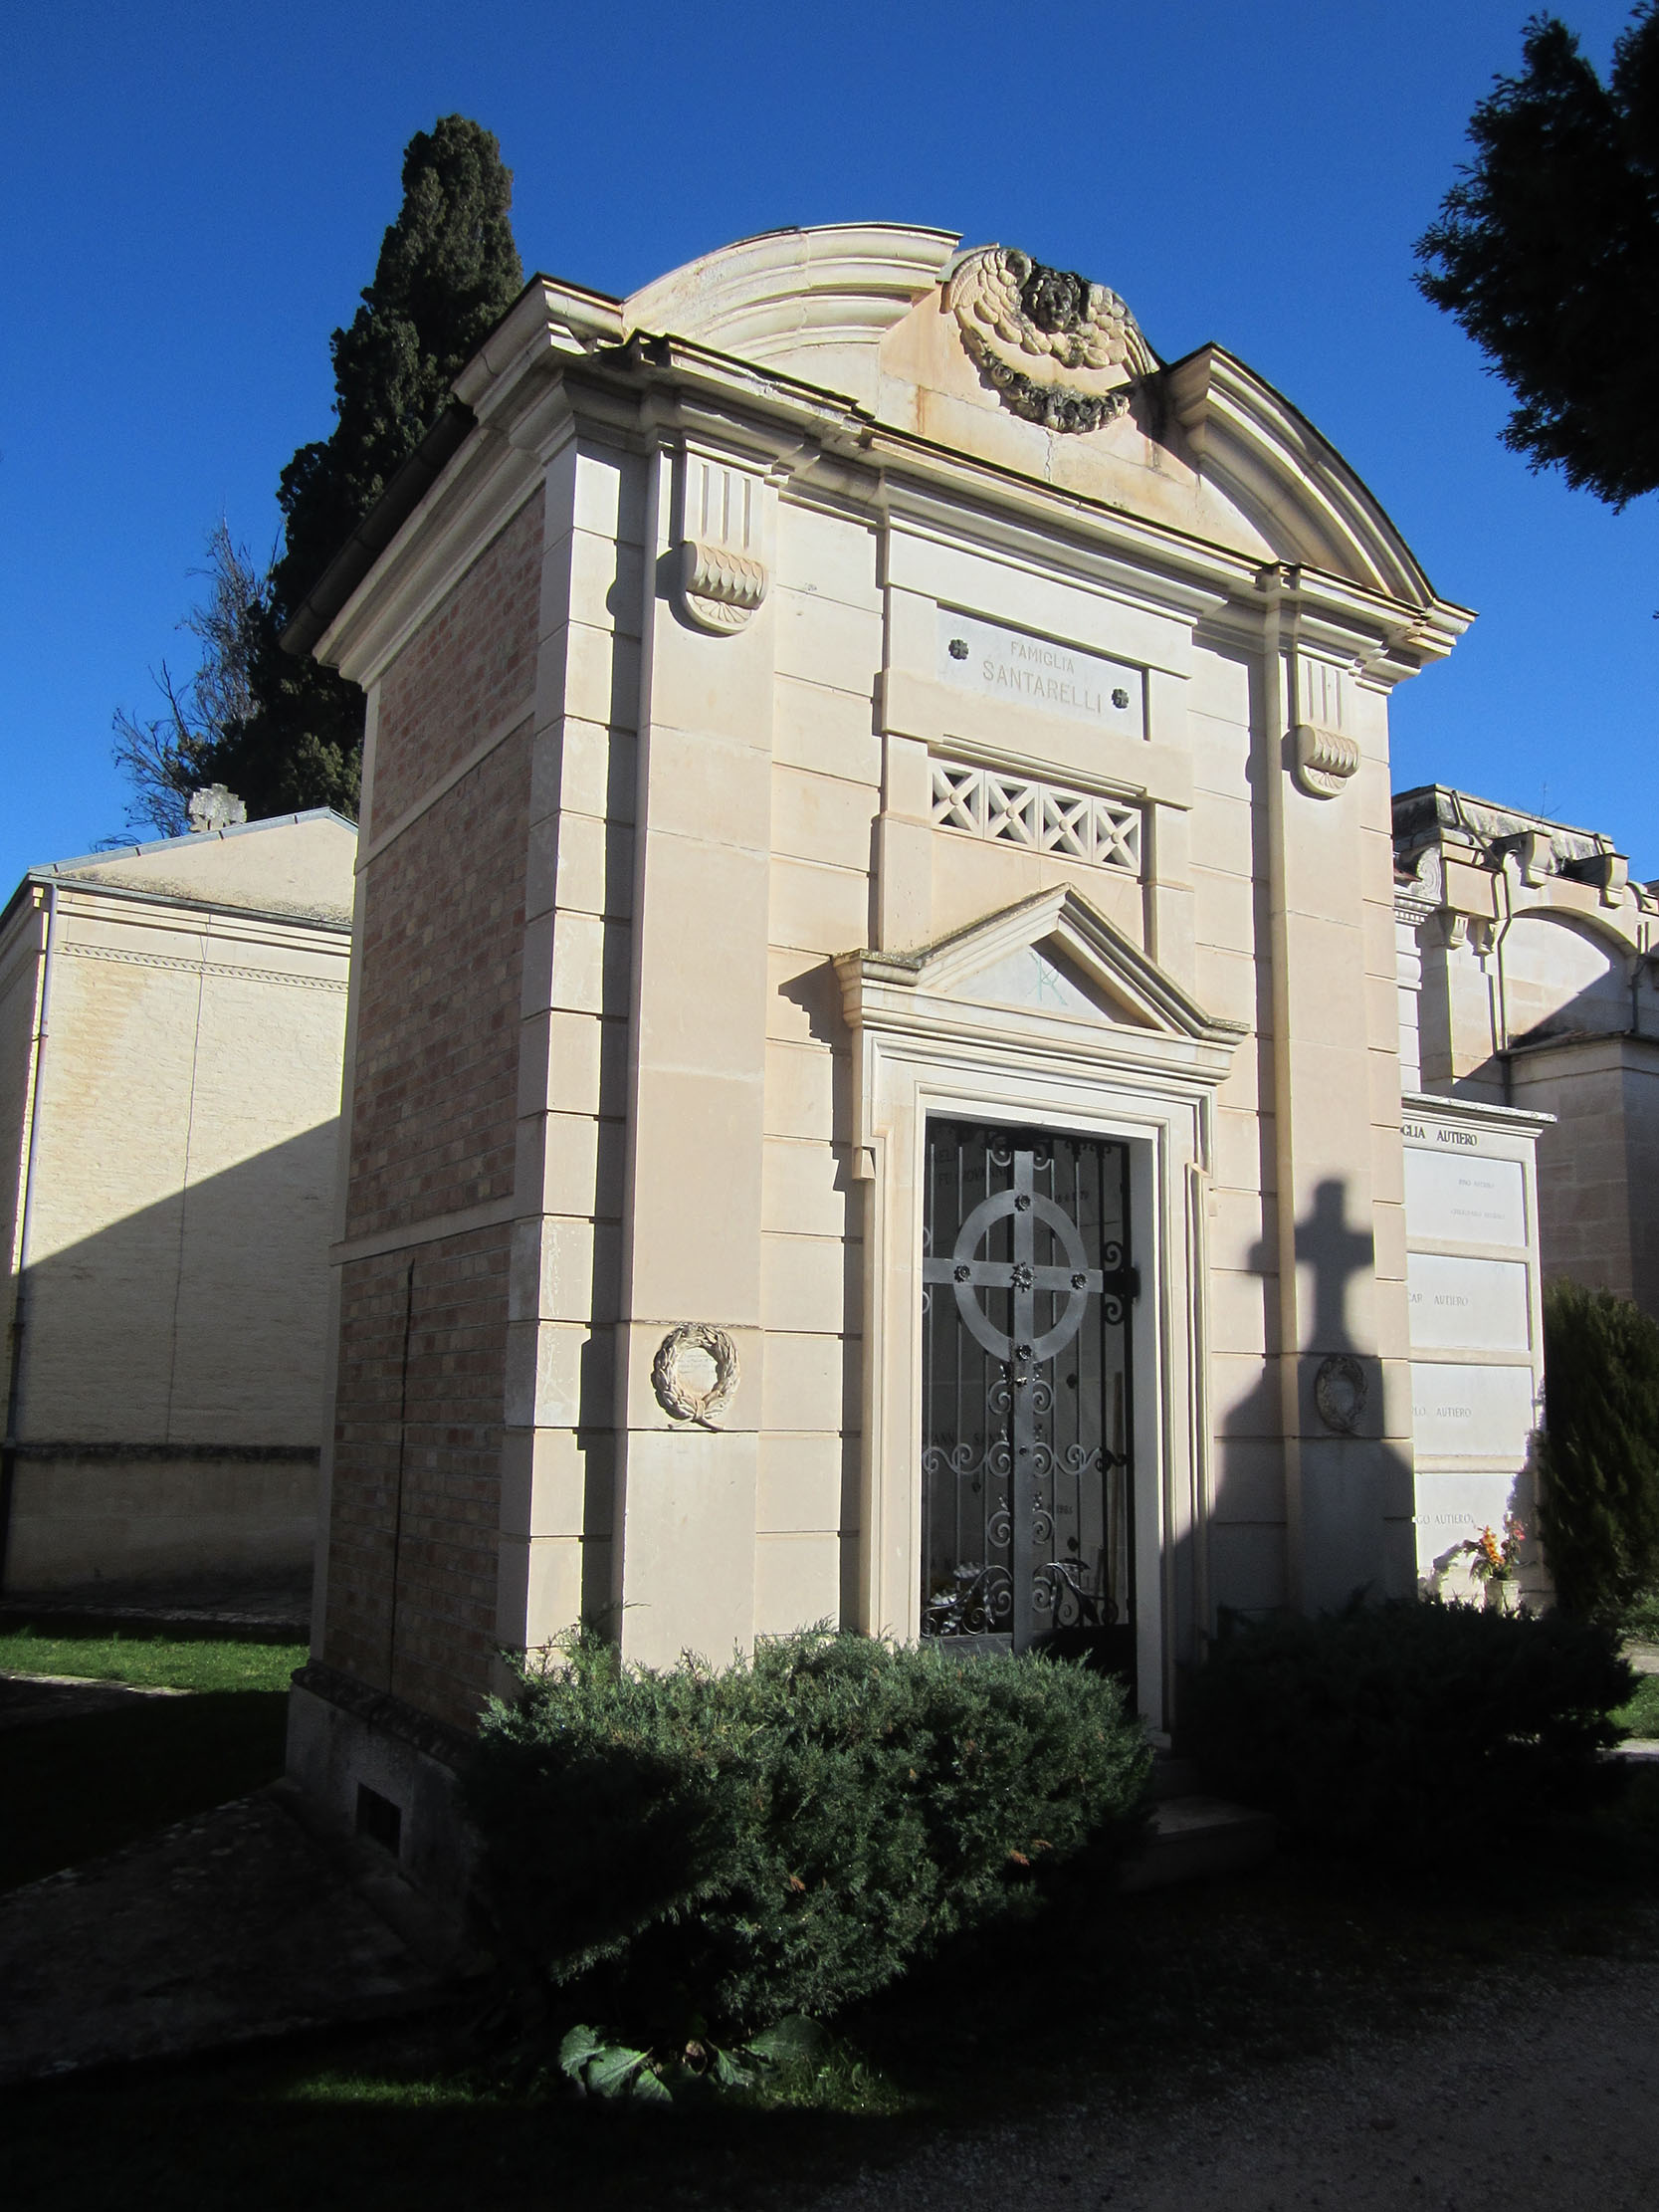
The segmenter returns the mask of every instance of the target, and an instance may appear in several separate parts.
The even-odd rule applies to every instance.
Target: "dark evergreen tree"
[[[285,543],[266,591],[246,607],[251,707],[205,752],[198,779],[223,781],[246,800],[251,818],[319,804],[356,814],[363,720],[362,693],[329,670],[283,652],[281,635],[332,558],[442,413],[454,378],[521,290],[522,273],[510,222],[512,180],[494,135],[463,115],[448,115],[411,139],[403,160],[403,206],[382,242],[375,275],[349,328],[332,332],[336,423],[328,438],[301,447],[283,472],[278,498],[285,518]]]
[[[1505,444],[1618,507],[1659,484],[1659,14],[1646,0],[1617,41],[1608,82],[1603,84],[1570,30],[1554,15],[1536,14],[1525,28],[1523,74],[1498,80],[1469,122],[1475,157],[1442,202],[1441,217],[1417,243],[1419,289],[1456,318],[1519,400],[1503,434]]]
[[[1578,1614],[1614,1614],[1659,1579],[1659,1324],[1626,1299],[1561,1278],[1548,1284],[1545,1293],[1546,1426],[1541,1441],[1540,1536],[1562,1604]]]

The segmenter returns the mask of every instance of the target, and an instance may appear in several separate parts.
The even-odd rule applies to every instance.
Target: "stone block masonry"
[[[531,1648],[597,1615],[629,1659],[666,1665],[828,1619],[878,1635],[1109,1641],[1152,1729],[1165,1729],[1221,1609],[1339,1603],[1357,1582],[1408,1585],[1411,1446],[1387,779],[1387,696],[1462,630],[1358,479],[1244,365],[1208,346],[1143,389],[1151,352],[1095,328],[1106,291],[1056,279],[1066,332],[1029,324],[1016,256],[900,225],[855,225],[748,240],[622,303],[538,278],[455,386],[478,422],[349,595],[320,608],[319,657],[365,687],[372,739],[359,903],[325,1626],[295,1707],[295,1769],[348,1813],[352,1777],[428,1821],[437,1723],[465,1728],[491,1684],[492,1648]],[[937,1161],[952,1144],[988,1181],[958,1232],[985,1245],[1003,1198],[1078,1239],[1063,1340],[1036,1309],[1006,1338],[976,1306],[995,1254],[962,1247],[941,1304]],[[723,1382],[706,1419],[662,1375],[694,1340]],[[987,381],[973,303],[989,285],[1019,350]],[[1080,687],[985,684],[972,640],[1000,667],[1076,673]],[[1051,1299],[1055,1266],[1034,1244],[1002,1289]]]
[[[495,1618],[519,1047],[531,715],[541,536],[539,499],[518,512],[396,657],[382,688],[368,774],[349,1098],[326,1574],[329,1619],[318,1646],[324,1663],[449,1721],[467,1723],[489,1688]]]
[[[35,1594],[95,1584],[189,1589],[304,1576],[311,1560],[315,1506],[355,831],[342,817],[320,810],[95,853],[31,871],[0,918],[0,1204],[8,1275],[9,1431],[0,1467],[0,1567],[9,1592]]]
[[[324,1662],[456,1725],[469,1722],[490,1685],[490,1661],[495,1646],[502,1413],[511,1228],[505,1225],[423,1243],[349,1263],[342,1269],[340,1370],[337,1389],[328,1571],[329,1615],[320,1648]]]

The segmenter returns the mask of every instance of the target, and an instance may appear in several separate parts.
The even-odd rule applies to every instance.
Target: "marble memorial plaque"
[[[1405,1211],[1408,1235],[1442,1241],[1497,1244],[1525,1248],[1527,1244],[1524,1171],[1519,1162],[1467,1153],[1435,1152],[1408,1144],[1405,1151]]]
[[[937,615],[937,674],[941,680],[982,697],[1056,713],[1138,739],[1145,735],[1144,676],[1140,668],[1030,633],[940,608]]]
[[[1502,1458],[1522,1466],[1536,1422],[1533,1373],[1530,1367],[1497,1367],[1414,1361],[1411,1367],[1414,1435],[1417,1451],[1431,1457]]]
[[[1531,1347],[1527,1268],[1523,1262],[1411,1252],[1408,1257],[1409,1330],[1412,1350],[1445,1349],[1527,1352]]]
[[[1508,1472],[1442,1472],[1419,1467],[1416,1472],[1414,1528],[1418,1574],[1426,1576],[1463,1542],[1477,1538],[1485,1527],[1501,1530],[1504,1514],[1512,1508],[1516,1477]]]

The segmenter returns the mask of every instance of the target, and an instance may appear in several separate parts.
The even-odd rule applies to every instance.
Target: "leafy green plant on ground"
[[[1546,1427],[1540,1440],[1539,1530],[1561,1603],[1571,1612],[1614,1618],[1659,1579],[1659,1325],[1630,1301],[1559,1277],[1545,1289]]]
[[[667,1671],[622,1666],[612,1649],[584,1638],[525,1679],[520,1700],[488,1713],[465,1788],[484,1843],[483,1887],[507,1953],[531,1960],[550,1983],[587,1989],[608,2037],[643,2050],[704,2035],[738,2043],[792,2012],[827,2017],[889,1982],[951,1935],[1038,1902],[1046,1870],[1085,1859],[1101,1880],[1142,1835],[1150,1754],[1117,1684],[1069,1664],[1000,1657],[965,1664],[933,1648],[904,1649],[857,1636],[811,1633],[767,1643],[724,1671],[690,1659]]]
[[[823,2025],[803,2015],[793,2015],[734,2047],[718,2045],[706,2037],[693,2037],[681,2050],[664,2054],[610,2042],[602,2031],[582,2023],[568,2030],[558,2047],[558,2070],[580,2095],[610,2101],[663,2104],[711,2094],[779,2088],[806,2068],[816,2075],[834,2047]]]
[[[1632,1697],[1637,1682],[1610,1630],[1557,1615],[1513,1616],[1430,1600],[1348,1608],[1339,1615],[1231,1623],[1190,1684],[1182,1709],[1186,1739],[1210,1787],[1272,1810],[1291,1839],[1346,1851],[1400,1853],[1425,1859],[1452,1855],[1475,1833],[1508,1833],[1519,1823],[1594,1805],[1619,1783],[1603,1754],[1623,1733],[1612,1714]]]

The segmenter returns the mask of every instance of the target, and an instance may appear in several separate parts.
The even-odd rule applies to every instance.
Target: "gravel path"
[[[1159,2109],[1076,2105],[1047,2115],[1042,2123],[953,2138],[886,2173],[867,2173],[814,2201],[818,2212],[1393,2212],[1394,2207],[1466,2212],[1521,2205],[1553,2212],[1653,2212],[1659,2196],[1659,1966],[1585,1960],[1545,1977],[1518,1974],[1500,1991],[1488,1986],[1432,2030],[1279,2068],[1163,2101]]]

